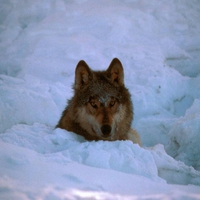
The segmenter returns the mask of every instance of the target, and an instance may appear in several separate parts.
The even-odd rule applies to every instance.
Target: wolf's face
[[[124,119],[126,110],[124,109],[122,104],[120,103],[118,99],[108,95],[106,99],[99,97],[91,96],[86,104],[78,109],[78,119],[82,128],[87,131],[90,135],[103,140],[114,140],[118,131],[118,127],[121,121]]]
[[[124,74],[122,65],[120,61],[116,58],[114,58],[108,68],[104,71],[94,71],[89,68],[85,61],[81,60],[77,65],[75,72],[74,95],[69,101],[67,106],[63,112],[58,124],[56,127],[62,128],[75,133],[81,135],[86,139],[90,141],[95,140],[106,140],[110,141],[121,140],[125,140],[129,138],[129,134],[131,131],[131,124],[133,117],[133,109],[129,91],[125,88],[124,83]],[[136,132],[134,137],[138,138]]]
[[[87,104],[86,105],[86,110],[90,117],[89,117],[92,122],[92,131],[97,135],[100,137],[105,138],[109,138],[113,136],[116,131],[117,126],[116,125],[116,119],[117,113],[119,110],[119,102],[116,98],[108,96],[106,99],[99,97],[93,97],[91,96]]]
[[[124,80],[123,68],[119,60],[114,59],[106,71],[92,71],[84,61],[80,61],[76,69],[75,79],[75,83],[74,87],[75,91],[74,102],[76,102],[77,110],[76,109],[77,118],[76,120],[81,127],[83,129],[91,136],[104,140],[113,140],[118,137],[117,135],[120,131],[122,132],[123,127],[129,127],[125,125],[125,117],[130,116],[126,121],[132,121],[132,106],[130,102],[130,95],[127,90],[124,86]],[[130,115],[126,115],[127,112],[130,112]],[[119,126],[121,128],[119,131]]]

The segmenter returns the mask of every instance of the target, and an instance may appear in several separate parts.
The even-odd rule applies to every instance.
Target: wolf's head
[[[81,60],[77,65],[75,73],[75,82],[74,86],[75,94],[73,100],[70,102],[75,102],[74,106],[76,106],[76,121],[81,127],[83,129],[89,134],[87,138],[93,138],[106,140],[127,139],[122,137],[129,131],[133,115],[132,110],[132,104],[130,99],[130,95],[128,91],[124,85],[124,76],[123,67],[120,61],[115,57],[106,71],[92,71],[86,63],[85,61]]]

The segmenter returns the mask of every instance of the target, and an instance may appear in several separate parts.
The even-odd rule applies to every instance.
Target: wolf
[[[130,140],[134,143],[137,143],[141,146],[140,138],[137,132],[133,129],[131,129],[131,123],[133,119],[133,105],[131,101],[131,96],[128,90],[124,85],[124,72],[122,64],[118,58],[114,58],[111,62],[106,71],[93,71],[84,60],[79,61],[76,67],[75,74],[75,82],[73,87],[74,91],[74,95],[71,100],[68,101],[68,104],[63,112],[61,117],[56,127],[57,128],[66,129],[66,130],[83,136],[86,140],[90,141],[95,140],[95,141],[102,140],[110,141],[121,140]]]

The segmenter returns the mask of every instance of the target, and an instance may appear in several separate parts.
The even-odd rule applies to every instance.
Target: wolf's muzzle
[[[104,124],[101,128],[101,131],[105,137],[108,137],[110,135],[111,131],[111,129],[112,129],[110,125],[106,124],[105,126]]]

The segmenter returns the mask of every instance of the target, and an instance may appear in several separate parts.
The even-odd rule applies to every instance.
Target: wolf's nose
[[[101,130],[104,136],[108,136],[110,134],[111,130],[111,126],[109,125],[103,125],[101,128]]]

